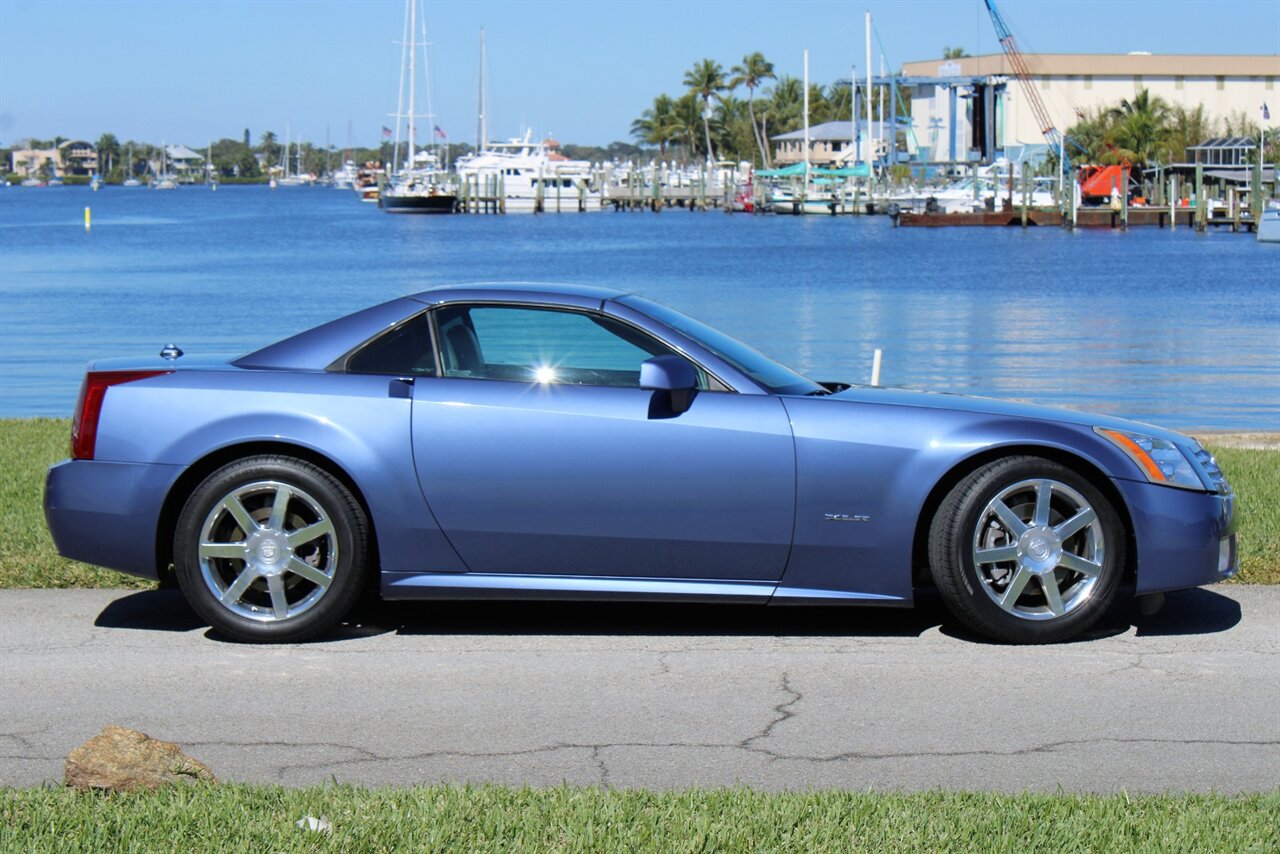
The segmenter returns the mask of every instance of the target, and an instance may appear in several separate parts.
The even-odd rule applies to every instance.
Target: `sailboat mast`
[[[803,53],[804,83],[803,111],[804,121],[804,149],[805,177],[806,185],[809,179],[810,161],[809,89],[809,53],[807,49]]]
[[[479,83],[477,129],[477,152],[487,150],[487,119],[486,112],[487,108],[485,90],[485,66],[486,62],[485,43],[485,30],[481,27],[480,36]]]
[[[401,122],[404,111],[404,75],[405,75],[407,43],[412,38],[412,32],[409,28],[409,17],[412,0],[406,0],[405,4],[404,19],[402,30],[402,51],[396,111],[394,115],[395,121],[395,127],[392,157],[389,166],[393,174],[399,164]]]
[[[409,55],[408,71],[409,79],[408,142],[408,169],[412,170],[415,163],[416,147],[415,118],[416,108],[415,89],[416,71],[415,64],[416,60],[417,0],[410,0]]]
[[[875,161],[875,127],[872,114],[873,97],[872,78],[871,31],[871,13],[867,9],[866,16],[866,66],[867,74],[866,97],[868,125],[868,146],[869,150],[867,158],[868,163],[873,165]]]

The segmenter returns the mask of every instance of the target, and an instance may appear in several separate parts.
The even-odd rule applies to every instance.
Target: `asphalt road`
[[[984,644],[948,627],[936,602],[915,610],[536,604],[440,604],[365,606],[357,622],[325,642],[286,647],[255,647],[229,643],[202,626],[174,591],[0,591],[0,784],[25,785],[61,780],[65,754],[112,722],[179,743],[223,779],[299,785],[337,781],[376,785],[458,781],[666,788],[740,783],[768,789],[812,787],[1072,791],[1255,791],[1280,786],[1280,588],[1222,587],[1174,594],[1155,617],[1122,609],[1083,643],[1022,649]]]

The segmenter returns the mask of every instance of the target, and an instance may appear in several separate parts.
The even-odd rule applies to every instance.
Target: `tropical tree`
[[[1115,150],[1114,154],[1139,167],[1145,166],[1158,160],[1164,152],[1167,133],[1166,123],[1169,113],[1169,105],[1158,96],[1151,96],[1149,90],[1144,88],[1131,100],[1125,99],[1106,113],[1113,122],[1109,141]]]
[[[1213,123],[1208,117],[1203,104],[1199,104],[1190,109],[1180,105],[1175,106],[1169,111],[1163,158],[1168,162],[1184,161],[1187,157],[1186,152],[1189,147],[1200,144],[1213,136]]]
[[[765,59],[762,53],[757,51],[744,56],[742,63],[731,68],[730,72],[733,76],[728,83],[730,89],[735,89],[740,85],[745,85],[748,90],[747,107],[753,138],[760,153],[762,165],[769,166],[769,155],[762,130],[759,125],[754,108],[754,92],[767,80],[776,79],[773,64]]]
[[[665,93],[655,98],[652,106],[644,110],[639,118],[635,119],[631,125],[631,135],[639,141],[658,146],[661,159],[666,160],[666,144],[679,140],[681,129],[676,114],[676,101]]]
[[[674,138],[681,146],[683,159],[690,159],[698,149],[698,129],[704,120],[703,111],[699,105],[700,100],[696,93],[690,92],[675,101],[673,114]]]
[[[963,47],[944,47],[942,57],[944,60],[948,60],[964,58],[969,56]]]
[[[277,163],[280,155],[281,147],[278,143],[276,135],[271,131],[263,131],[258,149],[264,156],[264,160],[268,168]]]
[[[723,70],[719,63],[710,59],[703,59],[697,63],[685,74],[683,82],[700,102],[705,142],[708,159],[715,159],[711,144],[709,121],[711,99],[726,89],[726,83]]]
[[[713,112],[712,123],[714,139],[722,157],[738,160],[749,159],[754,160],[757,153],[757,135],[749,132],[752,121],[748,103],[744,100],[728,96],[719,100]]]
[[[803,83],[799,79],[783,74],[769,91],[769,113],[777,133],[784,133],[797,129],[803,125]]]
[[[95,146],[98,158],[100,175],[110,176],[113,165],[119,161],[120,147],[118,139],[112,133],[104,133],[99,138]]]

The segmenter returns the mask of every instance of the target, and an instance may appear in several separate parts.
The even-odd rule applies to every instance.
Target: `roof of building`
[[[809,127],[809,137],[811,141],[847,141],[852,139],[854,132],[853,122],[847,120],[828,122]],[[881,137],[885,135],[888,122],[862,122],[864,136],[874,132],[877,137]],[[804,129],[775,135],[769,137],[776,141],[804,140],[805,136]]]
[[[1211,55],[1134,53],[1130,54],[1024,54],[1030,76],[1092,75],[1097,76],[1180,76],[1186,77],[1239,76],[1280,76],[1280,55]],[[1004,53],[953,59],[932,59],[908,62],[903,65],[903,73],[908,76],[972,76],[1001,75],[1016,76],[1013,66]]]
[[[1187,147],[1188,151],[1202,150],[1207,151],[1230,150],[1252,150],[1257,148],[1258,142],[1250,137],[1220,137],[1206,140],[1197,145]]]
[[[204,156],[183,145],[167,145],[165,149],[169,159],[180,160],[196,159],[203,160]]]

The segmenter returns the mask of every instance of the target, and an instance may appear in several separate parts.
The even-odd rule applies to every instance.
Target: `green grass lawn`
[[[28,587],[45,588],[82,587],[147,587],[148,581],[62,559],[55,552],[42,515],[42,490],[47,466],[68,456],[69,422],[63,419],[4,419],[0,421],[0,533],[0,588]],[[1238,493],[1242,565],[1239,581],[1258,583],[1280,583],[1280,452],[1216,447],[1212,449]]]
[[[741,788],[659,792],[568,787],[545,789],[445,785],[374,789],[343,786],[297,789],[234,784],[175,787],[151,793],[102,795],[59,788],[0,789],[0,850],[31,852],[161,851],[524,852],[558,851],[605,852],[855,852],[888,851],[1005,852],[1273,852],[1280,849],[1280,791],[1254,796],[1182,795],[1140,797],[1121,795],[930,793],[879,794],[842,791],[763,793]],[[333,827],[328,833],[298,829],[294,822],[307,815],[327,818]]]

